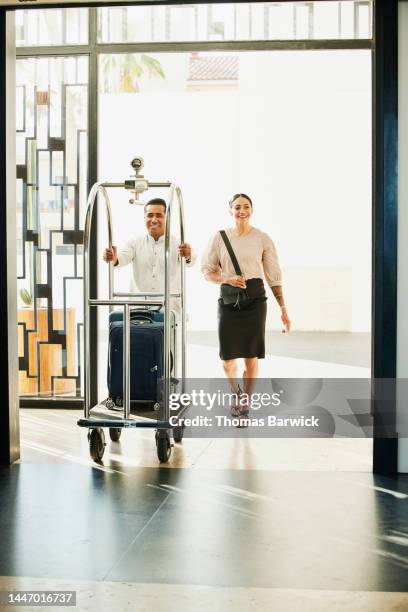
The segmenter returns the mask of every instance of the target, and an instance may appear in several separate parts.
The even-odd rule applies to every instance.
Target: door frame
[[[374,7],[372,56],[373,81],[373,158],[372,259],[372,378],[375,385],[377,379],[396,378],[397,307],[397,240],[398,220],[397,216],[398,112],[397,102],[398,86],[398,0],[375,0]],[[16,280],[13,267],[9,260],[15,241],[12,218],[15,213],[15,207],[13,163],[15,159],[10,123],[14,126],[13,113],[14,96],[7,84],[13,70],[10,49],[14,36],[8,15],[15,7],[0,7],[0,203],[0,278],[7,280],[0,284],[0,335],[9,367],[0,370],[0,463],[11,463],[19,457],[17,352],[16,331]],[[391,404],[374,403],[373,472],[394,477],[398,470],[398,437],[396,431],[396,401],[395,396]],[[97,105],[96,88],[97,52],[90,50],[90,111],[92,115],[89,127],[92,132],[96,130]],[[89,183],[95,182],[97,173],[96,133],[91,133],[93,139],[89,153]],[[118,4],[114,2],[85,3],[66,2],[63,7],[98,7]],[[320,41],[292,41],[292,48],[323,48]],[[18,6],[32,9],[61,7],[61,4],[39,4]],[[155,4],[186,4],[179,0],[157,2]],[[385,438],[383,426],[385,419],[391,429]],[[123,2],[123,5],[154,4],[148,2]],[[91,19],[95,19],[95,11],[90,11]],[[126,52],[132,45],[122,45]],[[89,40],[94,49],[96,40]],[[96,320],[93,334],[96,339]],[[268,45],[277,48],[279,43]],[[50,49],[51,54],[55,54],[55,49]],[[110,46],[105,44],[107,53]]]

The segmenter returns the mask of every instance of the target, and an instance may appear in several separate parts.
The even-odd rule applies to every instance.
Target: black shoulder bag
[[[239,308],[247,303],[250,299],[246,289],[229,285],[230,284],[223,283],[220,288],[221,290],[221,298],[224,305],[232,305]],[[232,261],[236,275],[243,276],[238,262],[229,240],[224,230],[220,230],[220,233]]]

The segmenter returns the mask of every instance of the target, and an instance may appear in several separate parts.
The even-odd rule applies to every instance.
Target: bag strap
[[[220,230],[220,233],[229,254],[234,267],[235,271],[238,276],[243,276],[237,259],[234,252],[225,230]]]

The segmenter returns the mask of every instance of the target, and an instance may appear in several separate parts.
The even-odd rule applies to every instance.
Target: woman
[[[221,285],[221,295],[218,301],[218,327],[220,350],[220,357],[223,361],[224,370],[231,384],[232,391],[240,396],[242,392],[237,381],[238,369],[237,358],[243,358],[245,365],[243,376],[243,392],[250,398],[258,372],[258,359],[265,357],[265,324],[267,308],[263,276],[271,289],[281,309],[281,318],[285,327],[284,331],[289,332],[291,325],[284,302],[281,280],[281,272],[275,246],[268,234],[252,226],[250,222],[253,211],[253,205],[250,197],[242,193],[233,196],[229,203],[230,213],[234,221],[234,227],[226,230],[226,234],[235,255],[241,275],[237,274],[227,246],[220,232],[216,233],[209,243],[202,259],[201,269],[206,279]],[[248,412],[248,405],[238,401],[231,411],[232,416],[245,416]],[[242,296],[233,303],[227,297],[227,293],[234,293],[228,286],[225,290],[225,285],[236,288],[236,294],[241,289],[246,289],[246,296]]]

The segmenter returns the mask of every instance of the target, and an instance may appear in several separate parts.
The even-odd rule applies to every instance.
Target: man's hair
[[[230,209],[237,198],[242,197],[248,200],[251,206],[251,208],[253,208],[253,204],[251,198],[247,195],[244,193],[237,193],[239,194],[234,194],[232,198],[230,199],[229,204]]]
[[[164,199],[157,197],[150,200],[145,204],[144,208],[144,212],[146,213],[147,207],[151,205],[159,205],[163,206],[165,211],[166,211],[167,205]]]

